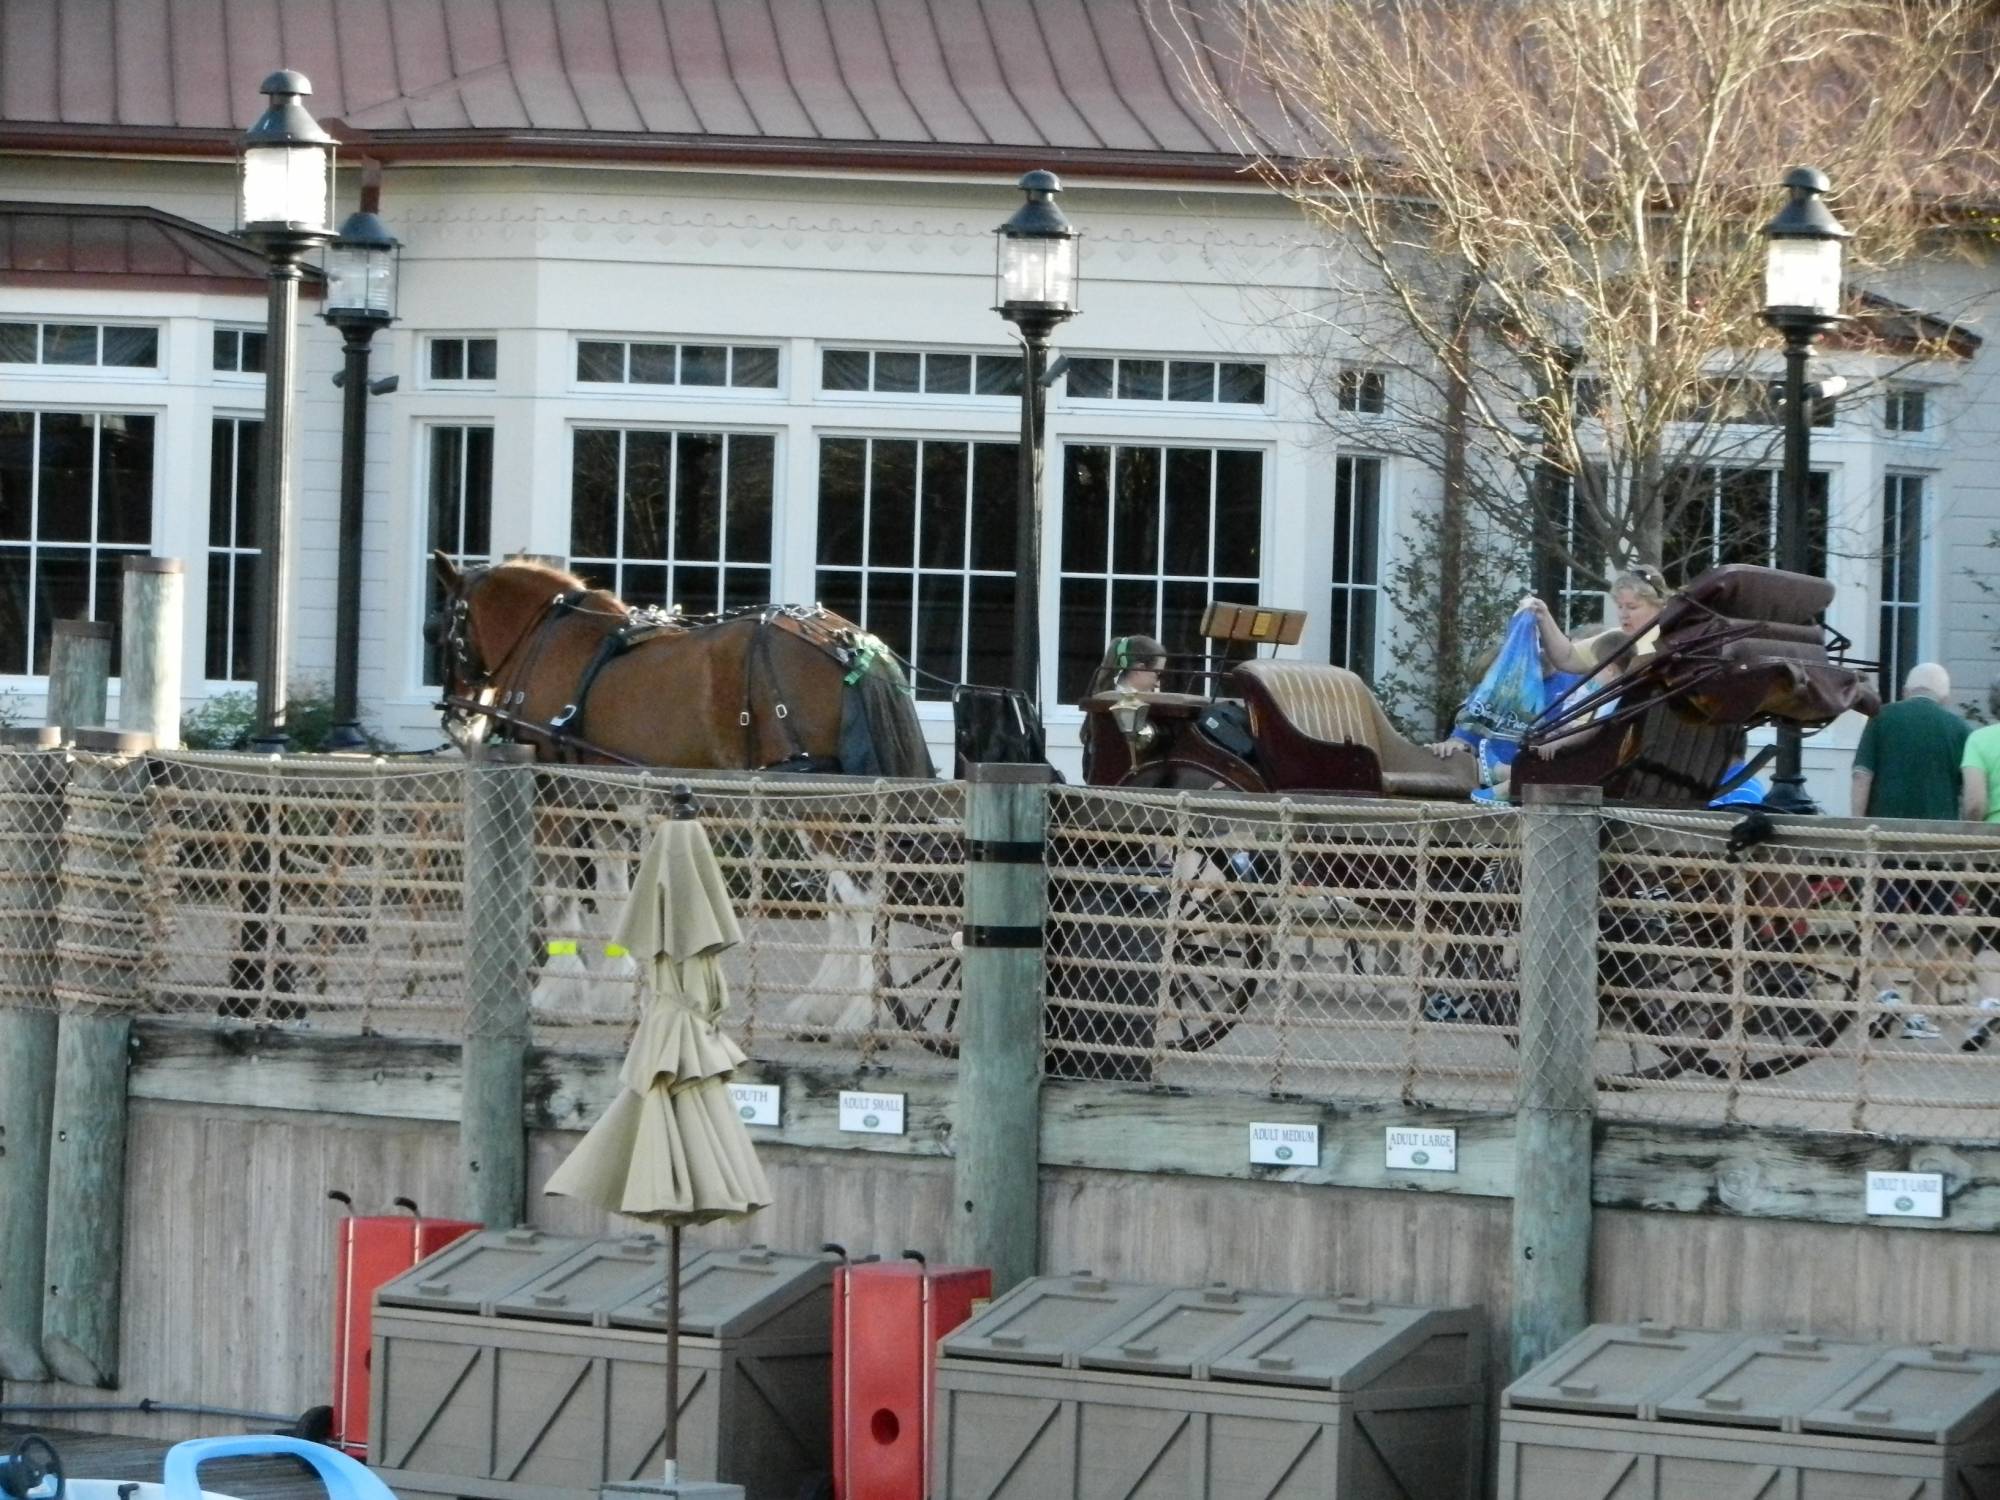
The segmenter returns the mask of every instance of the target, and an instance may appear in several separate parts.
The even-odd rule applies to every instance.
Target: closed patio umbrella
[[[673,1489],[677,1476],[681,1232],[685,1225],[747,1217],[771,1202],[769,1187],[726,1084],[746,1055],[717,1028],[728,997],[719,955],[741,941],[741,933],[714,853],[684,789],[675,793],[673,818],[658,826],[646,847],[616,939],[646,974],[650,993],[621,1072],[621,1093],[550,1179],[545,1190],[667,1227],[668,1358],[664,1455],[667,1486]]]

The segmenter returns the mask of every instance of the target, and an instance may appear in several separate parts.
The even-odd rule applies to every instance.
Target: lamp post
[[[1053,200],[1062,188],[1055,174],[1037,169],[1022,176],[1017,186],[1026,194],[1024,203],[996,231],[996,312],[1016,326],[1023,344],[1021,433],[1017,509],[1013,637],[1014,685],[1033,703],[1039,700],[1039,602],[1043,445],[1048,339],[1055,327],[1077,313],[1078,235]]]
[[[1810,477],[1810,420],[1806,373],[1814,342],[1825,330],[1841,321],[1842,242],[1850,235],[1820,200],[1830,187],[1826,176],[1813,168],[1793,168],[1784,179],[1788,199],[1763,231],[1767,241],[1765,318],[1785,339],[1784,440],[1777,532],[1778,566],[1799,573],[1808,568],[1808,492]],[[1818,812],[1803,784],[1801,730],[1794,724],[1779,725],[1777,765],[1768,806],[1781,813],[1808,814]]]
[[[324,319],[343,333],[343,411],[332,725],[326,748],[345,751],[364,750],[369,744],[359,725],[357,691],[366,442],[366,402],[373,389],[368,380],[371,338],[395,319],[399,245],[374,212],[370,190],[364,190],[363,207],[346,219],[327,249]]]
[[[263,252],[269,264],[264,421],[260,445],[257,508],[260,550],[254,588],[253,655],[258,676],[257,711],[259,750],[281,751],[287,748],[287,678],[290,662],[290,572],[287,555],[291,504],[290,461],[296,355],[293,335],[304,256],[328,239],[334,142],[300,102],[312,89],[304,74],[281,69],[259,85],[270,104],[239,141],[241,236]]]

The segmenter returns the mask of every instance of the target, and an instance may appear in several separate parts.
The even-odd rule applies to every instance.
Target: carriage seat
[[[1334,665],[1259,659],[1236,666],[1229,679],[1248,707],[1260,765],[1272,790],[1352,791],[1417,798],[1464,799],[1477,784],[1477,763],[1468,755],[1442,760],[1405,738],[1389,721],[1371,690],[1356,674]]]

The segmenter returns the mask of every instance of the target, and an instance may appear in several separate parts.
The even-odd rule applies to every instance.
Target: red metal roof
[[[1207,38],[1227,0],[809,0],[0,0],[0,147],[215,150],[260,112],[256,84],[276,66],[297,68],[312,78],[314,114],[363,135],[381,157],[500,154],[733,156],[748,159],[844,158],[900,165],[1087,162],[1167,173],[1237,171],[1242,163],[1187,81],[1182,59],[1208,64],[1175,19]]]
[[[153,209],[113,205],[0,202],[0,284],[161,288],[263,295],[267,265],[262,255],[245,244],[187,220]]]

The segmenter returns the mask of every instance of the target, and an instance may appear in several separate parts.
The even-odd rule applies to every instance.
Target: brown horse
[[[492,736],[533,745],[538,759],[668,766],[692,770],[777,768],[923,777],[934,773],[913,704],[894,656],[857,626],[819,608],[769,606],[696,621],[630,609],[609,591],[590,588],[574,574],[521,558],[462,570],[440,552],[432,558],[446,598],[442,632],[445,728],[462,745]]]

